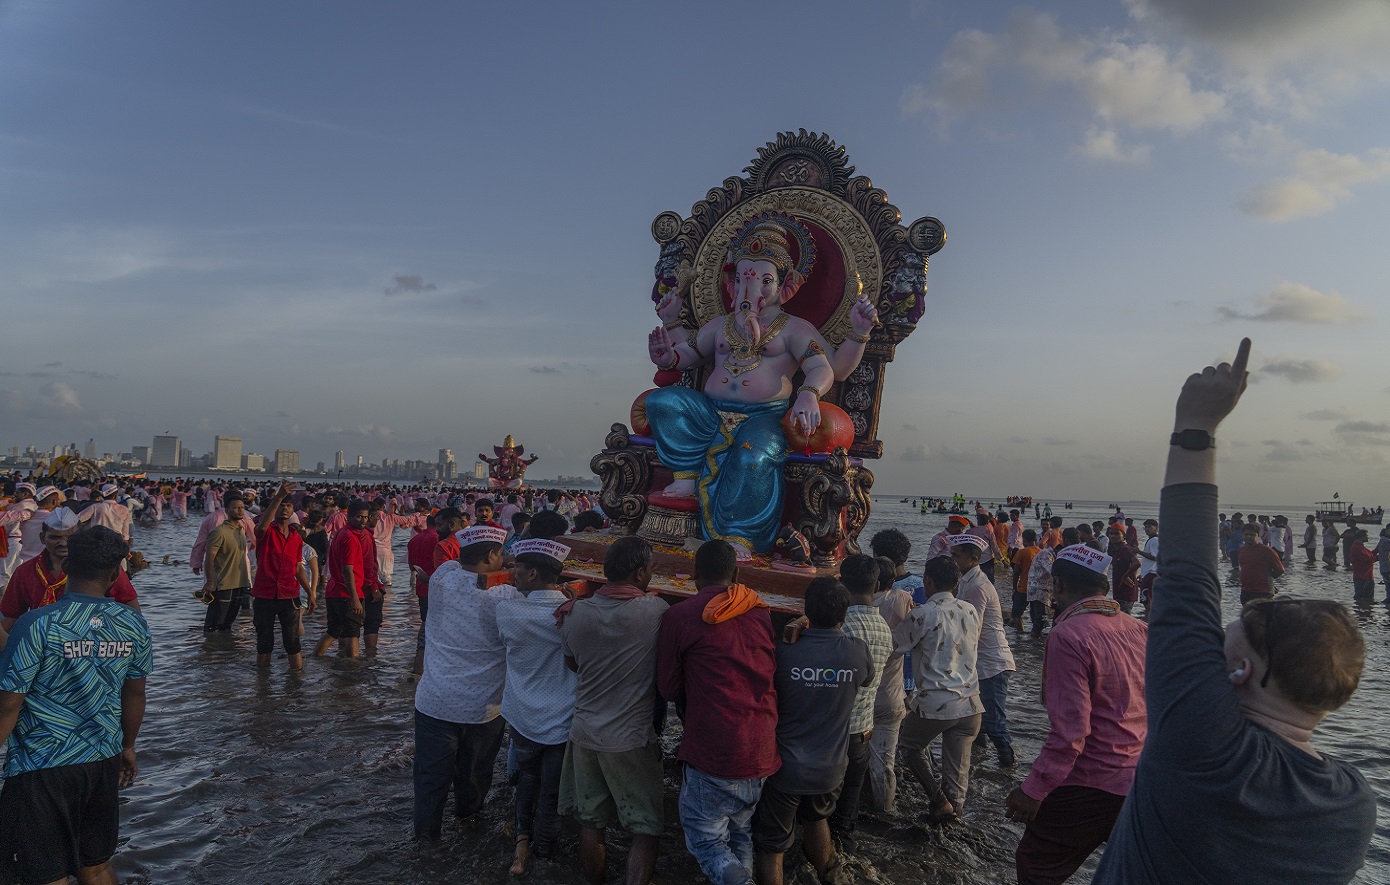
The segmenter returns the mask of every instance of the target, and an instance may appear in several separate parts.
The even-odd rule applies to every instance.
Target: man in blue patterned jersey
[[[129,545],[113,530],[98,525],[77,532],[68,539],[67,592],[53,604],[27,612],[16,623],[0,659],[0,738],[9,741],[4,786],[0,794],[0,879],[25,883],[66,883],[70,874],[86,885],[114,885],[118,881],[109,863],[116,850],[118,833],[118,787],[130,786],[137,773],[135,742],[145,708],[145,679],[151,670],[151,639],[142,614],[104,595],[118,578]]]

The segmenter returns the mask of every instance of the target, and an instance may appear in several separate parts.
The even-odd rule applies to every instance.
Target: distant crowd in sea
[[[259,666],[270,667],[277,637],[293,668],[303,668],[304,616],[325,607],[325,630],[315,653],[373,654],[390,586],[398,585],[392,532],[408,529],[408,584],[418,600],[412,818],[417,841],[440,841],[447,810],[465,822],[483,811],[505,739],[516,839],[509,870],[517,878],[558,857],[563,819],[577,822],[579,867],[591,883],[606,881],[608,834],[621,827],[630,837],[626,882],[651,882],[667,820],[661,735],[679,718],[679,820],[686,847],[712,883],[781,885],[786,854],[797,842],[820,882],[849,882],[863,815],[902,818],[902,767],[926,799],[917,827],[962,826],[972,767],[991,746],[1004,771],[1019,765],[1009,724],[1015,643],[1044,636],[1041,702],[1051,726],[1044,745],[1002,809],[1024,827],[1014,858],[1019,883],[1063,883],[1104,843],[1094,882],[1349,882],[1361,866],[1375,825],[1375,795],[1358,770],[1313,746],[1313,729],[1354,695],[1364,663],[1364,639],[1343,604],[1275,594],[1295,547],[1285,519],[1218,515],[1212,451],[1173,443],[1159,516],[1136,524],[1118,508],[1110,519],[1067,526],[1055,515],[1026,526],[1020,509],[955,513],[928,545],[923,569],[909,572],[910,540],[892,527],[805,587],[802,617],[778,617],[744,581],[734,546],[715,538],[693,552],[693,596],[659,596],[654,548],[637,536],[606,536],[602,586],[578,599],[565,580],[571,532],[604,524],[586,492],[502,493],[502,499],[460,489],[133,482],[69,488],[7,484],[6,533],[25,549],[25,527],[37,520],[38,551],[15,569],[0,605],[9,635],[0,663],[0,712],[10,747],[0,805],[0,856],[29,881],[115,882],[116,787],[133,782],[151,641],[128,578],[131,520],[162,498],[176,516],[206,508],[190,558],[209,636],[233,630],[249,597]],[[1244,392],[1248,341],[1235,361],[1190,377],[1177,403],[1178,427],[1212,432]],[[1390,532],[1370,551],[1363,532],[1338,533],[1361,602],[1366,562],[1386,564]],[[1240,567],[1242,613],[1223,626],[1219,558]],[[1302,544],[1311,562],[1317,536],[1310,516]]]

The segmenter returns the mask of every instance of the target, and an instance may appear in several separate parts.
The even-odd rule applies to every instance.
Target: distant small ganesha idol
[[[524,447],[517,444],[513,436],[509,434],[505,439],[503,445],[493,447],[496,457],[491,458],[481,453],[477,456],[488,465],[490,486],[495,489],[511,489],[520,487],[527,468],[538,460],[538,456],[533,455],[524,459]]]

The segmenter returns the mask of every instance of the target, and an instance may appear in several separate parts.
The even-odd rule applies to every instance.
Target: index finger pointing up
[[[1251,348],[1251,340],[1247,337],[1242,339],[1238,347],[1237,353],[1232,364],[1232,376],[1239,380],[1244,378],[1248,368],[1249,357]]]

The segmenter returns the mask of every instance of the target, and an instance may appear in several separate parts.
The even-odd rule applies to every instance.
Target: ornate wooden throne
[[[838,347],[850,331],[849,312],[862,291],[874,299],[880,318],[858,367],[820,399],[845,411],[853,425],[853,444],[822,453],[792,453],[783,469],[788,483],[782,521],[800,531],[811,544],[813,561],[823,567],[860,550],[857,538],[870,513],[873,475],[864,461],[882,457],[883,445],[876,437],[886,365],[923,315],[928,259],[946,243],[944,225],[928,215],[903,227],[900,212],[867,177],[855,176],[845,150],[824,134],[784,132],[760,150],[743,177],[730,177],[693,206],[687,218],[669,210],[655,217],[650,230],[661,248],[651,297],[655,302],[674,289],[683,300],[680,335],[730,311],[720,279],[730,238],[748,217],[768,211],[792,214],[810,229],[816,250],[816,267],[810,278],[783,309],[816,325],[829,343]],[[658,494],[673,478],[657,456],[653,440],[616,423],[590,466],[602,480],[601,506],[621,532],[639,534],[654,542],[677,545],[701,532],[693,498],[683,507]],[[656,385],[703,386],[707,369],[657,373]],[[641,426],[640,405],[634,409],[633,425]]]

